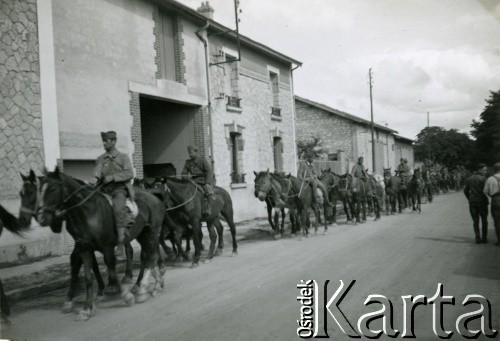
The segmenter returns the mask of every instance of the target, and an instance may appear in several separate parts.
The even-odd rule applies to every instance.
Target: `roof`
[[[173,0],[152,0],[164,8],[175,9],[184,13],[188,17],[198,22],[202,25],[208,22],[209,28],[217,32],[227,32],[226,34],[236,40],[236,33],[231,29],[213,20],[206,17],[195,10],[185,5]],[[286,62],[300,66],[302,65],[302,62],[298,61],[275,50],[267,46],[240,34],[240,42],[244,45],[249,46],[263,53]]]
[[[326,105],[295,95],[295,99],[299,101],[321,109],[333,114],[337,115],[355,122],[360,123],[366,125],[371,125],[371,121],[362,118],[330,107]],[[382,125],[374,123],[374,127],[394,134],[398,133],[397,131]]]
[[[413,144],[414,140],[413,140],[409,138],[404,137],[400,135],[395,134],[394,137],[397,140],[399,140],[406,143]]]

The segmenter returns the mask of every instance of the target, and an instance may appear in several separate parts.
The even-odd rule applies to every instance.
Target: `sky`
[[[242,12],[240,16],[240,33],[301,62],[303,66],[294,71],[294,94],[370,120],[370,104],[368,78],[368,69],[373,68],[373,108],[375,122],[387,125],[406,137],[413,138],[427,125],[427,111],[432,125],[469,133],[471,123],[483,110],[490,91],[500,91],[500,1],[496,0],[244,0],[239,0]],[[210,5],[215,9],[214,20],[234,29],[234,0],[211,0]],[[202,2],[198,0],[178,0],[183,4],[196,9]]]

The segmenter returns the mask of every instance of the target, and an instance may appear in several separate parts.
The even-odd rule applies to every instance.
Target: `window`
[[[237,58],[229,54],[225,53],[225,58],[228,63],[224,65],[224,70],[225,74],[224,79],[225,94],[227,95],[228,100],[227,105],[233,107],[240,108],[241,106],[239,95],[239,83],[238,85],[239,74]]]
[[[230,135],[231,164],[231,183],[236,184],[245,182],[245,175],[243,172],[243,155],[244,145],[241,133],[237,132],[231,132]]]
[[[275,72],[271,71],[269,73],[271,86],[272,96],[272,113],[270,113],[274,116],[281,116],[281,111],[279,103],[279,74]]]
[[[176,50],[174,32],[175,17],[162,12],[161,17],[161,29],[162,33],[161,46],[162,68],[163,66],[162,74],[163,78],[174,81],[178,80],[177,79],[176,68],[177,63]]]
[[[338,153],[331,153],[329,154],[328,155],[328,160],[331,161],[339,161],[338,157]]]
[[[273,148],[274,164],[275,172],[283,172],[283,145],[281,137],[273,137]]]

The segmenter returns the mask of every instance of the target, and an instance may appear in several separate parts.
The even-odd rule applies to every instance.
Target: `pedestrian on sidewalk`
[[[488,178],[485,183],[484,192],[487,195],[491,198],[491,214],[494,220],[495,232],[497,237],[497,241],[495,245],[500,246],[500,162],[496,162],[493,167],[494,171],[494,175]]]
[[[484,192],[484,189],[486,180],[487,168],[485,164],[481,163],[477,165],[477,171],[466,180],[464,189],[464,193],[469,202],[469,209],[473,222],[476,244],[487,243],[487,235],[488,225],[487,221],[488,213],[488,199]],[[480,235],[479,224],[480,219],[482,224],[482,232]]]

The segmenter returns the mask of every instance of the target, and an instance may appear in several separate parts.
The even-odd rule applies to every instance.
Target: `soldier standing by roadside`
[[[495,174],[487,179],[484,188],[484,193],[490,197],[491,197],[491,212],[494,222],[495,230],[497,238],[495,245],[500,246],[500,162],[496,162],[493,167]]]
[[[480,163],[477,168],[477,172],[470,176],[466,181],[464,189],[464,193],[469,202],[469,208],[473,223],[476,241],[476,244],[487,243],[487,233],[488,225],[487,221],[488,213],[488,199],[483,191],[486,180],[487,168],[485,164]],[[479,219],[482,223],[482,238],[481,236],[479,228]]]

